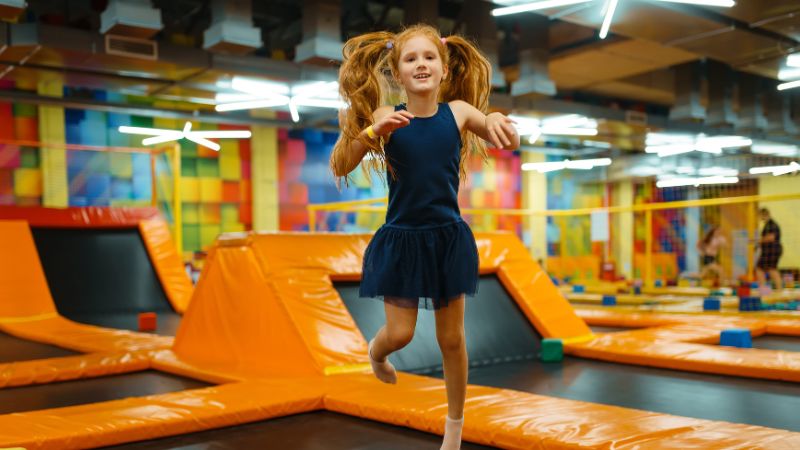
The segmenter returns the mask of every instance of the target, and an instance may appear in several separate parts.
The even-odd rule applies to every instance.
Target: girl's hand
[[[508,148],[512,147],[512,143],[516,142],[516,130],[513,125],[515,122],[497,111],[486,116],[485,125],[486,123],[486,129],[492,143],[497,148]]]
[[[378,136],[384,137],[397,129],[410,125],[410,120],[414,118],[413,114],[405,110],[397,110],[383,117],[372,125],[373,132]]]

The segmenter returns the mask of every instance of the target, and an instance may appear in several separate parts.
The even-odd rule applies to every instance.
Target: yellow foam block
[[[470,203],[472,208],[481,208],[485,206],[485,190],[476,188],[470,192]]]
[[[200,223],[200,205],[197,203],[188,203],[184,202],[182,205],[183,222],[187,224],[196,224]]]
[[[42,186],[42,174],[40,169],[16,169],[14,172],[14,194],[19,197],[38,197],[42,196],[43,189]]]
[[[181,177],[181,197],[182,201],[187,202],[201,202],[200,187],[200,182],[198,178],[188,177]]]
[[[235,181],[239,180],[241,177],[241,161],[238,154],[221,154],[219,160],[220,177],[224,180]]]
[[[222,225],[222,232],[226,233],[235,232],[242,232],[246,231],[246,228],[244,224],[236,222],[237,223],[229,223],[223,222]]]
[[[200,227],[200,231],[201,245],[204,249],[212,245],[220,233],[220,226],[216,224],[202,224]]]
[[[199,178],[200,186],[200,201],[206,203],[217,203],[221,202],[222,196],[222,180],[218,178],[203,177]]]
[[[488,191],[497,190],[497,173],[496,160],[491,158],[486,161],[486,165],[483,171],[481,172],[483,176],[483,188]]]
[[[240,217],[238,204],[221,204],[221,222],[224,224],[235,224],[239,221],[239,217]]]

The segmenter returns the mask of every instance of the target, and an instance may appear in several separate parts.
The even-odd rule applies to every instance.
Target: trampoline
[[[78,229],[74,228],[50,228],[32,227],[34,240],[56,307],[61,315],[78,322],[121,329],[138,330],[138,314],[142,312],[155,312],[158,316],[157,334],[174,335],[180,323],[180,317],[171,306],[149,258],[138,229],[134,228],[113,229],[97,228]]]
[[[535,358],[542,338],[527,321],[495,275],[482,276],[476,297],[467,299],[465,323],[470,364],[470,383],[576,400],[606,404],[696,418],[734,422],[800,431],[794,412],[800,409],[800,384],[668,370],[640,366],[624,365],[567,356],[562,363],[541,363]],[[399,370],[441,376],[439,363],[441,359],[436,342],[433,314],[421,312],[414,340],[408,347],[389,357]],[[380,301],[358,298],[358,283],[336,283],[337,290],[365,336],[373,336],[384,322],[383,305]]]

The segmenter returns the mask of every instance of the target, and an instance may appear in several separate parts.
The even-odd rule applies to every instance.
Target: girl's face
[[[426,36],[416,36],[411,38],[403,44],[398,65],[398,76],[400,84],[404,87],[407,92],[417,94],[426,94],[437,90],[442,80],[446,75],[437,46]]]

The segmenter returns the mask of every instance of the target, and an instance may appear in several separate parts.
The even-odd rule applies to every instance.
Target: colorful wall
[[[47,178],[42,174],[47,171],[66,171],[66,186],[56,187],[67,192],[65,204],[47,206],[146,206],[151,204],[153,183],[150,155],[117,148],[104,151],[46,148],[39,145],[2,144],[1,141],[23,141],[38,142],[46,139],[43,135],[53,130],[56,135],[63,129],[63,143],[102,147],[141,147],[141,137],[119,133],[117,128],[121,125],[177,129],[182,128],[185,121],[81,110],[63,109],[63,121],[59,124],[45,118],[45,108],[21,104],[0,103],[0,204],[29,206],[44,204],[44,187],[58,177]],[[221,232],[249,230],[252,226],[251,173],[250,165],[251,153],[250,140],[220,140],[221,150],[216,152],[184,139],[179,142],[181,154],[181,190],[183,217],[183,250],[189,254],[207,248]],[[170,154],[161,154],[156,159],[156,194],[163,213],[171,222],[174,177]],[[46,170],[42,155],[49,153],[64,153],[64,163]],[[91,92],[95,100],[120,102],[137,100],[100,92]],[[238,129],[232,126],[193,123],[193,129]],[[156,107],[174,107],[169,104],[155,104]]]

